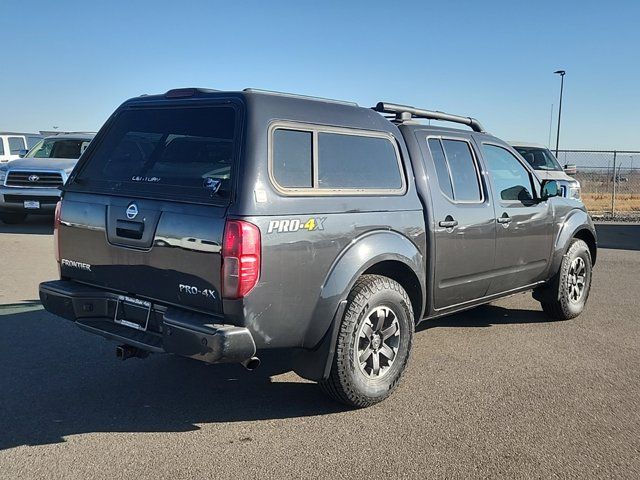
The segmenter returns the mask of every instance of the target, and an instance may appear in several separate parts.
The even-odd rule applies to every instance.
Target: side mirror
[[[541,194],[541,198],[543,201],[553,197],[559,196],[560,189],[557,181],[553,180],[544,180],[542,184]]]
[[[575,165],[566,164],[565,166],[564,164],[564,172],[568,175],[575,175],[577,172],[577,166]]]
[[[26,149],[20,149],[18,152],[19,157],[21,158],[25,157],[25,156],[28,152],[28,150]]]

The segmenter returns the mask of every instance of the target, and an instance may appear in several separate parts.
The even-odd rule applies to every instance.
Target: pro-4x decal
[[[311,218],[301,220],[296,218],[286,219],[270,220],[267,233],[282,233],[304,231],[304,230],[309,231],[324,230],[323,224],[327,217],[309,217]]]

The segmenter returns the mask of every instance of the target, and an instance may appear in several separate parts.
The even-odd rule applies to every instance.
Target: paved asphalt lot
[[[48,220],[39,220],[17,228],[0,225],[1,274],[0,279],[0,478],[283,478],[381,478],[485,477],[640,478],[640,225],[608,225],[600,227],[601,249],[587,312],[573,321],[548,322],[530,296],[522,294],[421,327],[416,336],[411,363],[400,388],[388,401],[366,410],[348,411],[325,398],[315,385],[286,372],[286,362],[271,361],[253,373],[236,366],[209,366],[167,355],[117,362],[112,345],[44,312],[36,302],[38,281],[56,277]]]

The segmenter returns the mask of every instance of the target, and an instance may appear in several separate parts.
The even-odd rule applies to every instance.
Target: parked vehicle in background
[[[5,223],[12,224],[23,222],[29,214],[53,214],[61,193],[60,189],[64,184],[78,160],[91,141],[95,134],[79,133],[80,134],[67,133],[41,139],[25,154],[24,158],[18,158],[0,166],[0,220]]]
[[[27,133],[0,132],[0,163],[5,163],[11,160],[18,158],[37,143],[44,136],[37,134]]]
[[[580,199],[581,189],[579,181],[569,175],[575,175],[577,170],[575,165],[568,165],[562,167],[551,151],[546,147],[542,145],[520,142],[509,142],[514,149],[520,154],[535,171],[537,176],[542,180],[551,179],[556,180],[560,186],[562,196],[569,198]]]
[[[595,229],[582,203],[559,196],[556,180],[540,180],[510,145],[485,132],[478,120],[381,102],[373,110],[351,103],[260,91],[225,92],[197,89],[176,89],[161,95],[144,96],[125,101],[100,131],[65,185],[53,225],[61,279],[40,284],[40,298],[46,310],[75,322],[77,327],[120,343],[115,352],[121,359],[168,352],[211,363],[237,362],[254,369],[262,352],[282,348],[293,351],[295,372],[319,383],[326,393],[345,404],[362,408],[383,400],[395,389],[408,362],[415,324],[479,305],[518,292],[531,290],[551,319],[567,319],[579,316],[587,301],[596,254]],[[442,120],[470,126],[473,131],[426,125],[421,119]]]

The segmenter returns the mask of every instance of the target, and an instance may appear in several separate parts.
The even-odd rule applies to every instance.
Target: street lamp
[[[553,73],[561,75],[561,82],[560,95],[559,106],[558,121],[557,130],[556,147],[555,151],[556,159],[558,156],[559,144],[560,132],[560,128],[561,116],[562,106],[563,86],[564,76],[566,72],[563,70],[558,70]]]

